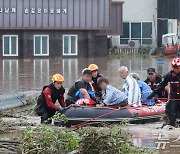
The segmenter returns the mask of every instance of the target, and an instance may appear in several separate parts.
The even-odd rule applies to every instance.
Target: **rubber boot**
[[[172,116],[170,116],[169,119],[170,122],[169,125],[174,126],[175,126],[176,118]]]

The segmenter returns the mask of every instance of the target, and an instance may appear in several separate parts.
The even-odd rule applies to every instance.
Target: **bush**
[[[152,48],[152,46],[148,45],[141,45],[139,48],[139,53],[142,54],[149,54],[149,53]]]
[[[80,146],[82,150],[81,153],[84,154],[90,154],[88,153],[97,154],[107,154],[111,153],[122,154],[126,154],[139,153],[137,154],[151,153],[155,151],[151,149],[141,149],[133,146],[131,142],[130,143],[131,136],[129,133],[122,131],[121,126],[122,125],[114,125],[109,128],[100,128],[96,129],[88,128],[83,128],[78,131],[79,132],[82,139],[80,143]]]
[[[80,139],[78,133],[74,132],[75,131],[63,130],[59,130],[51,128],[46,127],[48,126],[43,125],[34,129],[30,128],[29,128],[23,132],[23,133],[20,139],[22,144],[20,146],[21,152],[24,153],[36,153],[40,154],[49,153],[66,153],[73,150],[78,148],[79,146],[79,141]]]
[[[48,128],[48,126],[43,125],[35,129],[29,128],[23,132],[21,139],[20,137],[21,144],[20,148],[22,153],[36,153],[40,154],[49,153],[59,153],[63,154],[75,150],[81,154],[104,154],[111,153],[122,154],[127,153],[125,154],[130,154],[134,153],[135,154],[154,153],[155,150],[134,147],[130,141],[131,137],[129,133],[122,131],[121,126],[123,125],[113,125],[109,127],[102,128],[96,127],[97,128],[91,127],[86,127],[80,128],[76,130],[69,130],[65,128],[57,129],[54,127]]]

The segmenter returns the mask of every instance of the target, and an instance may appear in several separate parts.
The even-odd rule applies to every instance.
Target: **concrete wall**
[[[157,24],[157,0],[124,0],[123,9],[123,22],[134,22],[151,21],[153,24],[152,30],[153,46],[157,46],[156,42]],[[120,44],[119,39],[121,37],[117,36],[112,37],[115,38],[119,41],[115,43],[117,43]],[[154,15],[154,19],[153,17]]]

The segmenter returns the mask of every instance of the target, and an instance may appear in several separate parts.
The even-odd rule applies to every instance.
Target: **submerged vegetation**
[[[41,154],[46,153],[61,153],[61,154],[73,151],[74,150],[78,153],[83,154],[87,154],[91,153],[96,154],[117,153],[121,154],[128,153],[154,153],[155,150],[134,147],[131,141],[131,135],[127,131],[123,131],[122,127],[125,127],[127,122],[125,120],[123,123],[106,127],[82,127],[75,129],[60,127],[56,127],[45,125],[41,125],[35,128],[29,127],[25,130],[24,130],[20,139],[21,144],[20,149],[22,153],[37,153]],[[56,113],[51,120],[58,120],[62,121],[67,122],[67,118],[63,115],[59,113]]]
[[[150,45],[140,45],[139,48],[127,48],[129,47],[125,48],[121,48],[121,49],[116,47],[111,49],[108,50],[110,51],[108,51],[110,55],[116,55],[117,57],[119,56],[123,57],[121,56],[128,55],[140,55],[145,56],[149,54],[151,49],[152,49],[152,46]]]
[[[79,148],[79,140],[80,142],[79,134],[73,131],[70,131],[65,129],[61,129],[61,130],[48,127],[44,125],[43,125],[34,129],[32,128],[28,128],[23,132],[21,137],[20,140],[22,144],[20,146],[21,152],[24,153],[37,153],[41,154],[48,153],[65,153],[73,150]]]
[[[83,127],[76,130],[72,130],[64,128],[57,129],[56,127],[50,127],[43,125],[34,129],[32,128],[27,128],[22,134],[20,140],[22,144],[20,145],[20,149],[22,153],[37,153],[41,154],[46,153],[66,153],[71,151],[76,150],[77,153],[86,154],[92,153],[95,154],[118,153],[121,154],[127,153],[125,154],[136,153],[153,153],[156,151],[151,149],[138,148],[134,147],[130,141],[130,135],[121,130],[121,125],[114,125],[110,127],[106,128]]]
[[[21,130],[18,130],[20,135],[16,136],[16,140],[19,145],[18,153],[29,154],[34,154],[57,153],[64,154],[69,152],[83,154],[90,154],[88,153],[97,154],[108,154],[106,153],[122,154],[127,153],[125,154],[138,153],[136,154],[152,153],[154,154],[157,150],[145,148],[140,148],[134,147],[131,141],[131,134],[129,134],[127,130],[122,129],[122,127],[126,127],[127,121],[123,121],[121,124],[111,125],[112,126],[104,125],[107,127],[82,127],[74,129],[62,127],[57,127],[50,125],[40,125],[22,122],[19,123],[1,120],[1,117],[8,115],[8,117],[15,117],[17,118],[15,113],[21,112],[25,112],[24,115],[31,113],[28,111],[33,111],[35,100],[29,100],[28,106],[23,108],[19,108],[19,110],[6,112],[0,114],[1,115],[0,120],[0,135],[5,134],[12,130],[17,126],[23,126]],[[67,119],[65,115],[57,113],[49,120],[57,121],[56,120],[66,123],[68,119]],[[19,115],[22,116],[23,114]]]

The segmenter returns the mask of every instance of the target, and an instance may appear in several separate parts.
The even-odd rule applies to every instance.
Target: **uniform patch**
[[[51,98],[51,95],[48,95],[48,98]]]

